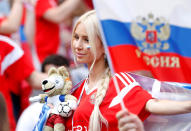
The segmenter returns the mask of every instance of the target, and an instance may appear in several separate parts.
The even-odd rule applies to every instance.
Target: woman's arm
[[[14,33],[19,29],[21,21],[23,8],[22,5],[22,1],[20,0],[14,0],[13,7],[11,9],[10,13],[7,18],[7,19],[4,20],[1,25],[0,29],[0,33],[5,34],[10,34]]]
[[[48,75],[47,74],[36,71],[33,71],[27,79],[26,78],[27,81],[33,89],[37,89],[41,90],[42,88],[41,89],[41,84],[44,79],[48,77]]]
[[[77,9],[80,4],[81,0],[67,0],[65,1],[60,5],[59,6],[48,9],[43,16],[43,18],[49,21],[54,23],[58,23],[62,22],[72,15],[73,12]]]
[[[164,100],[153,99],[149,100],[146,104],[146,110],[153,114],[163,115],[167,115],[180,114],[187,113],[191,112],[191,101],[180,101]]]

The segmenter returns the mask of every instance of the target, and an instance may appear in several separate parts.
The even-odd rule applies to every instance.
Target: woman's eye
[[[89,39],[85,38],[87,39],[84,39],[85,42],[89,43]]]
[[[74,35],[74,39],[77,40],[79,39],[79,36],[78,35]]]

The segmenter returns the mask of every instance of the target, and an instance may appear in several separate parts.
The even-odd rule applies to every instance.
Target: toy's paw
[[[58,106],[57,111],[58,109],[59,115],[60,115],[64,117],[69,117],[72,113],[72,109],[69,105],[69,102],[61,102]]]
[[[35,97],[30,97],[29,100],[31,102],[40,102],[41,101],[41,97],[39,96],[33,96]]]
[[[47,96],[46,94],[39,94],[40,98],[41,98],[40,103],[45,103],[45,100]]]
[[[77,101],[75,100],[67,100],[67,102],[68,102],[70,107],[71,107],[72,110],[75,110],[77,107]]]

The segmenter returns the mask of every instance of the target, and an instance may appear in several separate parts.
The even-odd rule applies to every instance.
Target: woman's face
[[[90,45],[88,35],[86,31],[86,29],[83,23],[79,23],[81,24],[78,24],[75,31],[74,30],[74,34],[73,38],[74,36],[72,43],[72,49],[76,58],[76,59],[78,63],[84,63],[90,65],[91,65],[95,58],[94,59],[94,55],[91,49],[89,49],[93,47],[88,48]],[[96,39],[97,43],[95,43],[96,53],[96,61],[97,61],[104,57],[104,49],[100,39],[97,37]]]

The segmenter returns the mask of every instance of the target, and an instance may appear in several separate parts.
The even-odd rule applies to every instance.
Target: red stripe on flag
[[[139,51],[136,47],[137,46],[129,45],[118,45],[120,46],[116,46],[108,47],[110,54],[111,59],[114,69],[115,72],[123,72],[128,71],[126,72],[145,70],[150,70],[155,78],[164,81],[180,82],[187,83],[191,83],[191,74],[190,76],[191,68],[191,58],[187,57],[180,56],[179,54],[173,53],[160,53],[156,55],[150,55],[150,56]]]
[[[146,70],[147,68],[142,58],[138,58],[136,54],[136,48],[137,50],[136,46],[130,45],[120,45],[118,46],[108,47],[110,54],[112,62],[112,63],[114,67],[115,72],[122,72],[129,71],[144,70],[142,69]]]
[[[191,77],[190,73],[191,69],[191,58],[185,57],[183,57],[177,54],[173,53],[160,53],[159,55],[150,57],[147,56],[150,62],[149,65],[148,65],[152,73],[155,78],[160,80],[163,81],[181,82],[186,83],[191,83]],[[151,62],[152,61],[154,62]]]

